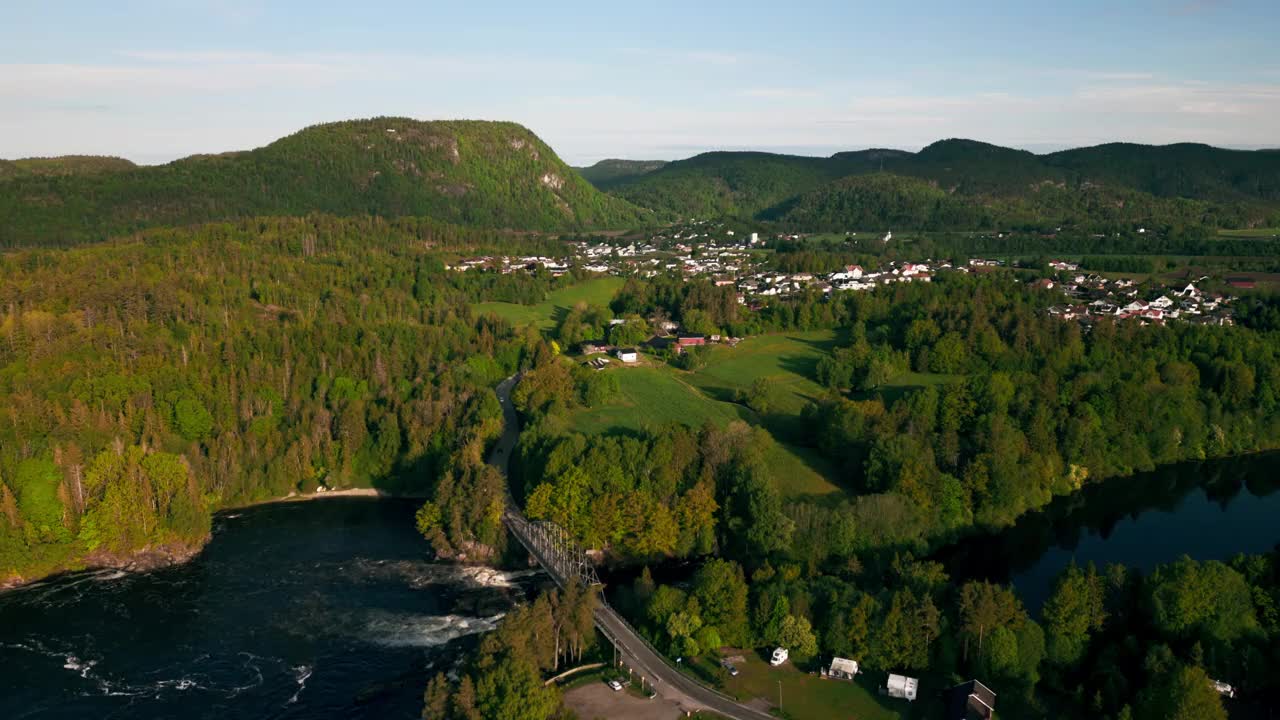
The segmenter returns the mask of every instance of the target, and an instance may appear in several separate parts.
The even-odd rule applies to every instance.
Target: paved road
[[[649,647],[611,607],[603,605],[594,612],[596,625],[611,638],[622,654],[625,664],[652,684],[658,694],[687,711],[710,710],[732,720],[776,720],[775,716],[741,704],[693,680],[669,665],[667,661]],[[510,399],[510,394],[518,379],[517,375],[502,382],[496,389],[504,413],[504,431],[487,461],[506,475],[511,454],[519,436],[519,420]],[[508,517],[523,518],[508,489],[506,513]]]

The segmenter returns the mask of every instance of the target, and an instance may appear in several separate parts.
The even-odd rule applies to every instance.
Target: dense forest
[[[19,161],[11,164],[13,177],[0,186],[0,247],[26,245],[65,246],[159,225],[177,225],[264,215],[300,215],[315,212],[343,215],[422,216],[474,226],[531,231],[634,226],[650,222],[651,214],[596,190],[530,131],[514,123],[467,121],[421,122],[403,118],[380,118],[313,126],[256,150],[210,156],[195,156],[161,166],[97,173],[23,172],[24,164],[45,168],[56,162]]]
[[[661,168],[666,165],[666,161],[654,161],[611,159],[605,159],[587,167],[575,168],[583,178],[599,189],[605,190],[630,178],[648,173]]]
[[[467,478],[480,466],[480,448],[502,425],[493,385],[521,365],[527,341],[467,310],[480,276],[445,272],[440,253],[523,241],[486,236],[426,220],[392,222],[318,216],[288,219],[264,218],[178,230],[154,230],[127,240],[64,251],[27,251],[0,256],[0,484],[0,578],[31,577],[61,567],[125,557],[141,547],[198,546],[208,531],[211,510],[326,487],[375,487],[392,492],[430,494],[441,478]],[[549,279],[527,278],[518,283],[535,288]]]
[[[914,153],[885,150],[846,152],[823,158],[738,152],[709,152],[616,182],[608,191],[647,208],[700,218],[725,215],[774,221],[797,230],[960,229],[1056,228],[1065,225],[1084,230],[1110,230],[1138,224],[1204,227],[1248,227],[1260,224],[1280,225],[1280,159],[1274,153],[1233,151],[1192,144],[1161,146],[1114,144],[1040,155],[967,140],[943,140]]]

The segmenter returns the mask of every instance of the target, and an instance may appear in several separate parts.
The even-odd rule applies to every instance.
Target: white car
[[[623,690],[623,686],[619,681],[615,680],[611,680],[607,683],[609,687],[616,692]]]
[[[788,650],[779,646],[773,652],[769,663],[773,666],[779,666],[787,661],[789,656]]]

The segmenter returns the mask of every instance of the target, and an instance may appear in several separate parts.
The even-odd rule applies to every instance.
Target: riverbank
[[[291,493],[285,496],[220,507],[215,514],[222,512],[278,503],[311,501],[328,498],[357,497],[365,497],[387,499],[398,499],[425,500],[428,496],[423,493],[394,493],[375,488],[349,488],[310,493]]]
[[[99,551],[55,563],[49,567],[28,571],[28,576],[15,572],[0,578],[0,592],[16,589],[65,573],[89,570],[115,569],[130,572],[146,572],[186,563],[200,554],[212,537],[208,535],[198,541],[165,543],[153,546],[146,546],[122,553]],[[294,493],[284,496],[219,507],[214,514],[279,503],[304,502],[329,498],[343,498],[362,497],[386,499],[424,499],[426,495],[393,493],[374,488],[348,488],[310,493]]]

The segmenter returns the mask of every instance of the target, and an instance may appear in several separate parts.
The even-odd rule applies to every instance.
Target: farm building
[[[623,348],[616,351],[616,355],[619,360],[624,363],[634,363],[638,361],[638,353],[636,349],[632,348]]]

